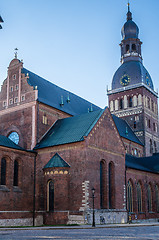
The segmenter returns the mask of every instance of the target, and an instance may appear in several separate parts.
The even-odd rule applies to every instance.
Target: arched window
[[[134,129],[136,129],[137,123],[136,125],[136,121],[134,121]]]
[[[150,99],[151,98],[147,97],[147,106],[150,110]]]
[[[142,97],[140,93],[138,96],[138,104],[139,106],[142,105]]]
[[[134,150],[134,155],[137,156],[138,152],[136,148]]]
[[[151,128],[151,122],[149,118],[148,123],[148,127]]]
[[[157,148],[155,140],[154,143],[154,152],[157,153]]]
[[[129,97],[129,107],[132,107],[132,97]]]
[[[109,164],[109,172],[108,170],[109,178],[109,209],[111,209],[115,208],[115,187],[114,182],[115,178],[114,169],[114,165],[111,161]]]
[[[159,212],[159,190],[157,185],[156,184],[155,188],[156,202],[156,211]]]
[[[147,194],[148,199],[147,204],[148,202],[148,210],[149,212],[152,211],[152,192],[150,184],[149,183],[147,190],[148,196]]]
[[[127,186],[127,196],[128,208],[128,212],[133,212],[133,190],[131,181],[129,179]]]
[[[128,43],[126,46],[126,53],[129,53],[129,48],[130,48]]]
[[[119,104],[120,109],[123,109],[123,99],[120,99]]]
[[[132,44],[132,50],[135,51],[136,51],[136,45],[134,44]]]
[[[1,160],[1,185],[6,185],[6,160],[7,159],[3,158]]]
[[[153,152],[153,148],[152,141],[150,138],[150,154],[154,153]]]
[[[115,110],[118,110],[118,100],[115,100]]]
[[[47,185],[47,211],[54,211],[54,182],[51,180],[50,180]]]
[[[114,110],[114,106],[112,105],[114,105],[112,100],[111,102],[110,100],[110,111],[113,111]]]
[[[103,204],[104,206],[104,186],[105,188],[104,184],[105,186],[104,181],[104,162],[102,161],[100,161],[100,207],[103,208],[104,208]]]
[[[126,110],[127,106],[127,96],[125,94],[124,99],[124,107]]]
[[[14,171],[13,184],[14,186],[18,186],[18,177],[19,169],[19,165],[17,160],[15,160],[14,163]]]
[[[136,94],[133,98],[133,106],[136,107],[137,105],[137,98]]]
[[[148,125],[148,120],[146,116],[145,121],[146,128]]]
[[[138,211],[139,213],[142,212],[142,192],[141,185],[138,181],[137,186],[137,201]]]
[[[151,102],[152,110],[154,113],[154,103],[152,99]]]

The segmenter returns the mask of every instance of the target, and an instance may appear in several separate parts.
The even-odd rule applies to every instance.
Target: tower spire
[[[127,21],[130,20],[132,20],[132,13],[130,11],[130,5],[129,0],[128,1],[128,5],[127,3],[128,8],[127,17]]]

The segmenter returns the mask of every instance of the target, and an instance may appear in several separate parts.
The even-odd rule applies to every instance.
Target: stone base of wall
[[[99,210],[95,210],[95,223],[98,224],[114,224],[123,223],[127,223],[128,216],[127,215],[127,211],[125,210],[111,209],[113,210],[105,209],[101,209]],[[92,210],[87,210],[84,214],[85,225],[86,224],[92,224],[92,220],[93,212]]]
[[[33,215],[31,212],[23,211],[25,212],[16,211],[11,212],[0,211],[0,227],[15,226],[33,226]],[[43,213],[41,214],[36,213],[35,216],[35,220],[34,222],[35,226],[39,226],[43,225]]]
[[[68,220],[67,224],[79,224],[80,225],[85,224],[83,215],[70,215],[68,216]]]
[[[35,223],[34,221],[35,226],[42,226],[44,224],[43,221],[43,215],[38,215],[36,216],[35,217]]]
[[[0,226],[2,227],[17,226],[33,226],[33,219],[31,218],[20,218],[16,219],[0,219]]]

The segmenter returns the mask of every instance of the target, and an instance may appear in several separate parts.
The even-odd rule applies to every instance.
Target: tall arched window
[[[110,101],[110,111],[113,111],[114,110],[114,106],[113,101]]]
[[[15,160],[14,163],[14,171],[13,184],[14,186],[18,186],[18,179],[19,169],[19,165],[17,160]]]
[[[159,190],[157,185],[156,184],[155,188],[156,202],[156,211],[159,212]]]
[[[118,110],[118,100],[115,100],[115,110]]]
[[[130,48],[128,43],[126,46],[126,53],[129,53],[129,48]]]
[[[157,153],[157,146],[155,140],[154,143],[154,152]]]
[[[151,122],[149,118],[148,123],[148,127],[151,128]]]
[[[137,125],[135,120],[134,123],[134,129],[136,129]]]
[[[149,183],[147,190],[148,196],[147,194],[148,200],[147,198],[148,202],[147,200],[148,206],[148,210],[149,212],[152,211],[152,192],[150,184]]]
[[[150,110],[150,99],[151,98],[147,97],[147,106]]]
[[[138,96],[138,104],[139,106],[142,105],[142,97],[140,93]]]
[[[120,99],[119,101],[119,105],[120,109],[123,109],[123,99]]]
[[[7,159],[3,158],[1,160],[1,185],[6,185],[6,160]]]
[[[128,108],[127,107],[127,96],[125,94],[124,99],[124,109]]]
[[[104,208],[104,189],[105,187],[104,184],[105,186],[104,181],[104,163],[102,160],[100,163],[100,207],[103,208]]]
[[[132,97],[129,97],[129,105],[128,103],[129,107],[132,107]]]
[[[141,185],[138,181],[137,186],[137,201],[138,211],[139,213],[142,212],[142,192]]]
[[[152,140],[150,138],[150,154],[154,153],[153,152]]]
[[[115,208],[115,187],[114,183],[115,179],[114,166],[113,162],[110,162],[109,165],[109,172],[108,170],[109,178],[109,209],[111,209]]]
[[[134,44],[132,44],[132,50],[135,51],[136,51],[136,45]]]
[[[133,190],[131,181],[129,179],[127,186],[127,196],[128,208],[128,212],[133,212]]]
[[[137,97],[138,96],[134,95],[133,100],[133,106],[136,107],[137,105]]]
[[[50,180],[47,185],[47,211],[54,211],[54,182],[51,180]]]
[[[152,99],[151,102],[152,110],[154,113],[154,103]]]

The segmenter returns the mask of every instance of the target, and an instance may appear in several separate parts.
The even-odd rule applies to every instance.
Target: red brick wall
[[[38,135],[38,139],[42,139],[41,138],[55,122],[56,120],[68,117],[71,116],[68,114],[63,112],[48,106],[41,103],[38,104],[38,110],[37,108],[38,114],[38,122],[37,129]],[[44,124],[43,121],[43,117],[44,115],[47,119],[47,124]]]
[[[33,197],[34,175],[34,154],[16,150],[4,148],[5,147],[0,147],[0,162],[4,156],[7,162],[6,167],[6,185],[0,185],[0,196],[1,202],[0,207],[0,211],[6,211],[2,214],[1,212],[0,218],[22,218],[27,216],[30,217],[33,215],[30,212],[34,211],[33,210]],[[13,186],[14,166],[14,160],[17,160],[19,165],[18,184],[18,186]],[[11,214],[13,213],[7,213],[7,211],[16,211],[20,211],[22,212]],[[0,165],[0,175],[1,173],[1,163]],[[22,211],[27,211],[26,213]]]
[[[69,209],[71,213],[78,214],[82,205],[83,194],[82,183],[89,180],[89,197],[88,201],[90,207],[92,207],[91,190],[93,186],[96,189],[95,192],[96,199],[95,200],[95,208],[100,209],[100,161],[104,160],[106,166],[105,170],[106,180],[107,189],[105,199],[106,202],[105,207],[108,208],[108,166],[111,161],[114,165],[115,174],[114,178],[115,196],[114,200],[115,208],[120,209],[124,209],[124,198],[123,194],[125,181],[125,166],[124,149],[123,144],[120,138],[110,114],[108,108],[101,117],[84,142],[75,143],[62,145],[61,146],[38,150],[37,169],[37,193],[37,210],[43,209],[42,202],[46,203],[46,194],[42,194],[46,192],[46,184],[42,185],[45,181],[42,169],[45,165],[56,152],[70,165],[69,203]],[[60,198],[61,204],[65,201],[57,195],[61,193],[58,191],[56,198]],[[65,187],[63,190],[63,195],[67,196],[67,190]],[[59,180],[61,184],[64,180],[62,174]]]
[[[158,174],[151,173],[128,168],[126,171],[126,181],[131,180],[131,181],[133,188],[133,212],[132,216],[133,220],[135,218],[135,214],[137,215],[138,219],[143,219],[148,218],[146,219],[153,218],[157,218],[159,217],[159,213],[157,213],[156,206],[155,186],[156,185],[158,185],[159,187],[159,183]],[[142,213],[139,213],[137,209],[137,183],[140,182],[142,190]],[[148,208],[147,201],[148,200],[147,196],[147,190],[148,184],[150,184],[152,189],[152,212],[148,212]]]
[[[1,119],[0,130],[0,134],[3,135],[8,136],[12,131],[16,131],[19,135],[19,145],[24,148],[29,149],[31,148],[32,136],[32,108],[31,106],[29,107],[18,110],[18,108],[15,109],[17,110],[10,112],[10,111],[6,109],[4,114],[1,113]]]

